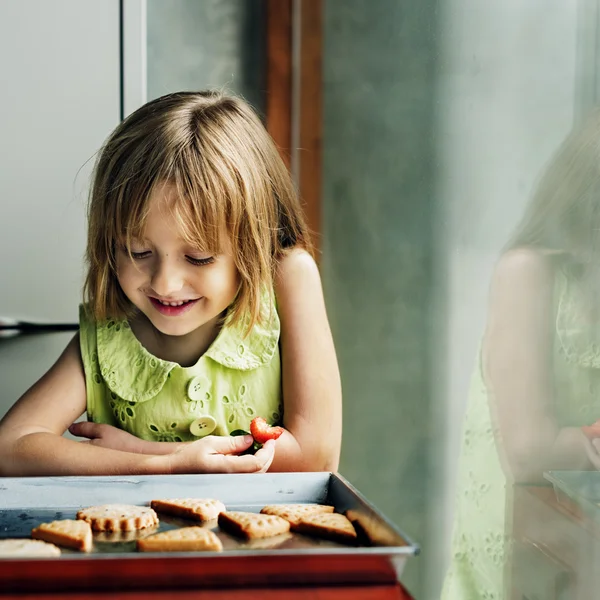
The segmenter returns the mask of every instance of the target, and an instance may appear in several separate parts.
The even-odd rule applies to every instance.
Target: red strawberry
[[[262,444],[271,439],[277,439],[285,430],[279,426],[269,426],[265,419],[261,417],[255,417],[250,424],[250,431],[255,441]]]

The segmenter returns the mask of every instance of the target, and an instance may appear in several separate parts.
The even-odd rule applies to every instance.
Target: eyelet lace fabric
[[[506,522],[507,481],[500,460],[491,419],[487,388],[482,375],[481,357],[479,357],[471,382],[469,398],[464,424],[456,492],[456,503],[450,562],[442,593],[442,600],[504,600],[505,563],[510,555],[511,534]],[[560,271],[556,276],[555,295],[554,376],[556,401],[554,411],[559,427],[589,425],[600,418],[600,327],[586,318],[581,299],[581,288]]]
[[[576,281],[570,280],[566,275],[560,274],[560,284],[562,291],[559,299],[556,324],[558,341],[560,346],[560,351],[567,362],[583,368],[600,369],[600,322],[582,318],[586,311],[582,297],[582,293]]]
[[[97,323],[90,320],[84,307],[80,307],[80,342],[86,380],[88,419],[117,426],[143,439],[158,441],[191,441],[197,438],[189,430],[195,419],[207,416],[216,419],[213,435],[226,435],[234,429],[248,429],[251,419],[260,415],[271,421],[273,416],[281,417],[281,369],[279,349],[280,323],[272,294],[263,294],[261,306],[262,319],[246,337],[247,321],[232,325],[226,323],[206,353],[192,367],[182,367],[176,363],[162,360],[148,352],[137,339],[126,321],[109,321]]]

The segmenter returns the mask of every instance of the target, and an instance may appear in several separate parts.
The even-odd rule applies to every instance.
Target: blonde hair
[[[95,166],[88,209],[87,274],[84,287],[84,296],[91,314],[97,320],[130,316],[133,308],[119,286],[116,275],[116,253],[119,243],[129,249],[132,240],[141,235],[144,229],[150,196],[157,187],[166,183],[176,186],[178,200],[170,207],[187,241],[208,252],[218,253],[222,247],[221,235],[224,230],[230,235],[234,261],[240,277],[240,289],[227,317],[232,321],[249,316],[249,329],[260,317],[261,289],[272,287],[277,261],[288,248],[301,247],[312,253],[312,245],[299,201],[289,174],[273,141],[252,109],[241,99],[213,91],[172,93],[149,102],[134,112],[115,129],[101,149]]]
[[[595,109],[587,120],[567,137],[547,166],[534,194],[514,235],[505,249],[527,246],[561,254],[575,263],[586,263],[600,258],[600,109]]]

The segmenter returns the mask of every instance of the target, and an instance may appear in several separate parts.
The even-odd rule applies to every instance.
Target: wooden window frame
[[[266,124],[269,132],[280,149],[283,159],[291,172],[299,192],[316,248],[318,252],[321,227],[322,140],[322,46],[323,0],[266,0]]]

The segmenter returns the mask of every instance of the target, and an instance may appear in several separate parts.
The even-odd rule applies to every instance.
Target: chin
[[[188,323],[178,323],[174,322],[170,323],[160,319],[151,319],[152,324],[161,334],[172,336],[183,336],[193,332],[203,324],[197,323],[192,324]]]

